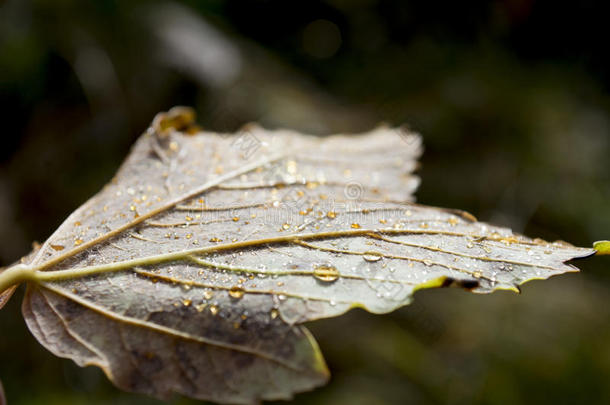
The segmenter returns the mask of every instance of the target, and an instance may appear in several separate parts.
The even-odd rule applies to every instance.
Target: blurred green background
[[[301,1],[161,1],[12,0],[0,2],[0,100],[2,119],[0,158],[0,265],[7,266],[29,251],[33,240],[44,241],[65,217],[109,180],[137,137],[145,130],[155,113],[179,104],[195,106],[204,129],[233,131],[251,120],[268,127],[288,127],[318,134],[367,130],[381,122],[407,124],[424,135],[426,150],[419,173],[423,181],[417,199],[422,203],[468,210],[482,220],[508,226],[527,235],[588,246],[595,240],[610,238],[610,54],[607,50],[609,8],[604,2],[512,0],[458,2],[357,0]],[[481,297],[454,289],[419,292],[413,305],[382,317],[360,312],[311,324],[334,376],[328,386],[296,397],[300,404],[608,404],[610,398],[610,258],[598,257],[577,263],[584,272],[527,284],[520,295],[504,292]],[[158,402],[114,389],[97,368],[82,369],[45,351],[29,334],[20,315],[21,290],[0,313],[0,374],[10,404],[141,404]],[[173,404],[194,403],[177,397]]]

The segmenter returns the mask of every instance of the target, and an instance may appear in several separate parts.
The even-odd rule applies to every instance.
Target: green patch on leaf
[[[598,242],[594,242],[593,246],[596,251],[596,254],[601,255],[610,255],[610,241],[596,241]]]

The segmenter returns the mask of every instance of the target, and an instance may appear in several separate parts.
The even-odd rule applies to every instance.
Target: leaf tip
[[[600,255],[610,255],[610,241],[606,240],[601,240],[603,241],[597,241],[593,243],[593,247],[596,251],[595,254]]]
[[[169,132],[173,130],[181,131],[189,133],[189,130],[194,124],[196,116],[194,109],[190,107],[176,106],[166,112],[160,113],[156,115],[151,126],[159,136],[164,137]]]

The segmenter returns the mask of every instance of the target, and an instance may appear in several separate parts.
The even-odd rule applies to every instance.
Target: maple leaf
[[[252,125],[233,135],[202,132],[193,125],[194,115],[191,109],[179,108],[157,115],[150,129],[140,138],[114,179],[100,192],[75,211],[39,249],[0,275],[0,307],[9,299],[17,283],[28,282],[22,310],[30,330],[45,347],[58,356],[70,358],[80,365],[98,365],[119,388],[167,399],[173,393],[220,402],[251,403],[260,400],[283,399],[325,383],[330,376],[316,342],[302,324],[307,321],[336,316],[358,306],[374,313],[386,313],[409,303],[415,291],[426,288],[457,286],[482,294],[501,289],[517,290],[521,283],[578,269],[564,262],[593,254],[594,250],[574,247],[564,242],[551,243],[515,234],[508,229],[481,223],[465,212],[415,204],[412,197],[420,181],[413,173],[422,150],[421,137],[406,130],[381,127],[365,134],[313,137],[286,130],[269,131]]]

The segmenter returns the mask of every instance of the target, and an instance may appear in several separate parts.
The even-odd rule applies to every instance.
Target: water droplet
[[[229,290],[229,294],[232,298],[236,299],[240,299],[244,296],[245,292],[244,289],[238,286],[234,286]]]
[[[327,265],[319,265],[314,268],[314,277],[320,281],[329,283],[337,280],[340,275],[338,271],[333,265]]]
[[[360,224],[356,223],[352,223],[351,226],[351,228],[355,229],[359,229],[361,228]]]
[[[295,174],[297,171],[297,165],[296,161],[292,160],[290,160],[286,162],[286,169],[289,174]]]
[[[337,218],[336,217],[336,212],[332,211],[328,211],[327,213],[327,217],[331,219]]]
[[[270,315],[271,319],[276,319],[278,317],[279,313],[278,309],[274,308],[272,310],[271,308]]]
[[[206,291],[203,293],[203,297],[207,300],[211,299],[212,297],[213,299],[214,293],[211,291]]]
[[[282,225],[282,229],[284,230],[288,230],[290,227],[291,226],[287,223],[285,223]]]
[[[372,251],[366,251],[368,252],[364,252],[363,259],[366,261],[371,262],[375,262],[379,261],[382,257],[382,255],[380,252]]]
[[[74,245],[76,246],[81,245],[84,241],[81,239],[77,239],[74,241]]]
[[[64,246],[62,245],[58,245],[50,244],[51,248],[57,251],[60,251],[64,249]]]
[[[468,242],[466,246],[468,248],[473,248],[474,246],[475,245],[471,242]]]
[[[191,305],[192,301],[193,300],[188,299],[184,299],[182,302],[185,307],[187,307]]]
[[[209,309],[212,315],[217,315],[219,311],[219,309],[217,305],[214,304],[210,306]]]
[[[240,218],[236,216],[231,219],[235,222],[238,222]]]

